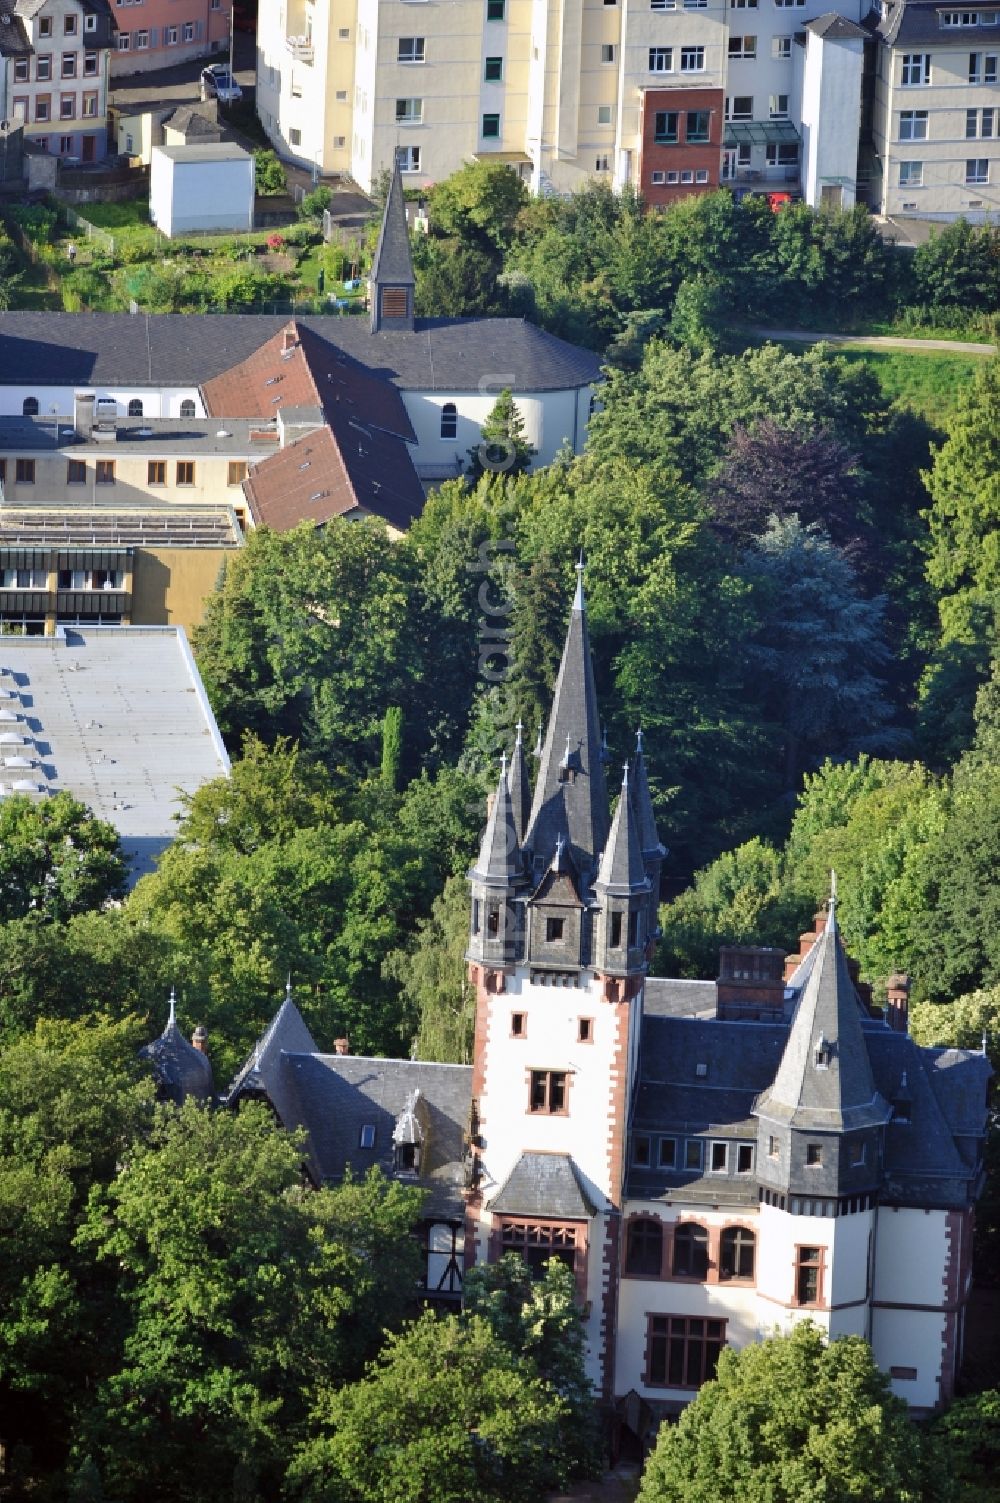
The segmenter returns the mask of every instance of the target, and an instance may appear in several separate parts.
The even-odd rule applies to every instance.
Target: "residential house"
[[[22,124],[25,142],[73,163],[101,161],[107,152],[108,76],[115,24],[109,0],[0,0],[0,120]]]
[[[1000,9],[968,4],[937,4],[927,0],[884,0],[877,29],[873,162],[874,200],[883,215],[947,220],[962,216],[976,222],[995,218],[1000,208]]]
[[[114,0],[117,25],[117,45],[111,64],[112,75],[116,78],[168,67],[226,49],[229,45],[231,0],[224,5],[222,0]]]

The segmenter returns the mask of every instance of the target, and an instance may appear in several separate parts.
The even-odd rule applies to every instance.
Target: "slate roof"
[[[519,721],[516,731],[516,737],[508,774],[508,781],[516,835],[519,842],[523,842],[529,821],[532,799],[530,777],[522,739],[522,727]]]
[[[0,313],[0,384],[34,385],[201,386],[248,358],[289,323],[285,315],[247,314],[161,315],[16,311]],[[358,361],[377,377],[401,390],[477,391],[482,380],[502,380],[514,393],[582,387],[601,379],[599,358],[520,319],[418,319],[414,331],[384,331],[372,335],[366,318],[319,315],[296,320],[330,348],[330,358]]]
[[[371,283],[395,286],[414,286],[415,282],[410,247],[404,192],[398,159],[394,166],[381,227],[371,270]]]
[[[607,844],[610,821],[609,803],[604,773],[600,721],[588,633],[581,570],[574,599],[564,649],[556,681],[546,735],[540,759],[526,844],[536,858],[550,859],[560,836],[567,840],[574,865],[584,879],[593,879],[599,856]],[[569,777],[563,777],[564,764],[568,763]]]
[[[642,733],[640,729],[636,737],[636,751],[632,766],[631,788],[641,848],[645,856],[662,857],[668,854],[658,835],[642,745]]]
[[[648,978],[646,983],[638,1078],[631,1131],[653,1139],[650,1165],[629,1164],[626,1194],[631,1199],[669,1199],[752,1204],[758,1197],[754,1175],[721,1175],[683,1169],[682,1144],[686,1136],[753,1142],[759,1133],[756,1116],[793,1043],[795,1023],[745,1022],[692,1015],[714,998],[715,984]],[[920,1048],[908,1035],[895,1032],[880,1020],[860,1018],[859,1034],[874,1092],[886,1109],[902,1096],[908,1099],[909,1122],[892,1116],[885,1127],[885,1160],[881,1192],[886,1199],[910,1205],[943,1206],[968,1203],[977,1190],[975,1178],[984,1128],[990,1066],[987,1057],[971,1051]],[[657,1167],[656,1137],[673,1135],[678,1141],[678,1168]],[[810,953],[818,963],[807,970],[819,990],[828,961],[822,936]]]
[[[202,136],[221,142],[223,130],[222,126],[217,118],[213,118],[196,105],[181,105],[174,110],[161,121],[162,126],[183,134],[187,137]]]
[[[650,884],[645,872],[640,839],[633,807],[626,768],[621,790],[607,842],[601,859],[596,885],[600,891],[623,897],[648,888]]]
[[[884,1123],[891,1113],[887,1103],[876,1090],[862,1025],[862,1011],[836,926],[834,900],[825,931],[813,945],[814,962],[793,1014],[787,1045],[774,1080],[761,1097],[758,1110],[763,1118],[784,1122],[798,1130],[846,1131]],[[821,1054],[829,1062],[819,1065],[816,1058]]]
[[[497,1214],[563,1220],[590,1220],[597,1210],[584,1191],[571,1156],[557,1153],[526,1152],[521,1155],[501,1189],[489,1204],[490,1213]]]
[[[805,23],[805,29],[825,39],[836,40],[848,39],[865,40],[868,34],[862,27],[835,12],[830,12]]]
[[[0,57],[17,57],[30,55],[33,50],[29,35],[23,21],[19,15],[13,15],[0,3]]]
[[[491,887],[506,888],[508,884],[517,880],[521,874],[521,859],[507,774],[505,766],[501,772],[496,793],[493,799],[477,860],[470,873],[470,878]]]
[[[945,7],[930,0],[896,0],[885,17],[878,22],[877,32],[888,45],[902,48],[920,45],[936,48],[953,46],[968,52],[970,44],[986,44],[997,39],[997,27],[968,26],[944,28],[940,25],[939,12]],[[947,9],[982,10],[982,5],[962,4],[960,0],[954,5],[949,5]]]
[[[180,1031],[176,1021],[174,999],[171,995],[168,1021],[161,1035],[138,1051],[139,1057],[149,1061],[159,1094],[179,1106],[187,1097],[205,1102],[211,1098],[213,1090],[213,1074],[209,1056],[193,1047]]]

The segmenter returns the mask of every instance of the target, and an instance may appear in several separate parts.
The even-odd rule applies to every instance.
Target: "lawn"
[[[836,355],[853,363],[865,363],[877,378],[887,397],[916,411],[937,429],[944,429],[954,411],[961,392],[972,378],[983,357],[937,352],[848,348],[836,348]]]
[[[148,196],[119,202],[99,202],[84,204],[78,211],[81,217],[98,227],[110,231],[150,225]]]

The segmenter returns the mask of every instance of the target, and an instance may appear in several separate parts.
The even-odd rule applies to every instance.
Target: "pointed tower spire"
[[[521,876],[520,844],[517,835],[504,756],[501,772],[484,834],[478,859],[470,874],[472,880],[490,888],[509,887]]]
[[[888,1120],[889,1106],[877,1092],[862,1024],[862,1011],[836,927],[834,886],[826,928],[817,938],[815,959],[793,1014],[789,1036],[773,1082],[759,1099],[757,1111],[761,1119],[778,1120],[793,1130],[843,1134],[878,1125]]]
[[[531,801],[531,793],[529,773],[523,745],[523,725],[519,719],[516,728],[516,737],[508,776],[508,780],[515,825],[518,841],[523,843],[530,815]]]
[[[661,842],[658,835],[646,769],[642,743],[642,732],[640,728],[636,734],[636,751],[633,763],[631,787],[642,851],[645,857],[662,859],[666,854],[666,849]]]
[[[168,1029],[176,1026],[176,1001],[175,990],[172,985],[169,996],[169,1009],[167,1027]]]
[[[415,283],[405,202],[398,152],[395,158],[379,236],[370,275],[371,331],[412,331],[414,327],[414,295]]]
[[[621,792],[595,884],[595,890],[601,895],[609,893],[624,896],[646,891],[649,885],[643,861],[639,834],[630,793],[628,763],[624,765]]]
[[[577,565],[577,585],[534,792],[528,833],[524,841],[544,864],[550,859],[558,833],[564,833],[576,868],[585,882],[591,881],[609,829],[609,808],[601,752],[601,734],[582,583],[583,563]]]

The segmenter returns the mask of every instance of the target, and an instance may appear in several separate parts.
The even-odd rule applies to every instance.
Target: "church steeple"
[[[891,1115],[891,1108],[876,1088],[862,1024],[862,1007],[851,978],[836,922],[836,887],[834,878],[825,930],[817,938],[812,966],[794,1011],[787,1042],[772,1084],[760,1095],[756,1110],[762,1129],[767,1129],[776,1151],[758,1152],[759,1177],[793,1191],[835,1195],[847,1189],[856,1190],[879,1180],[879,1132]]]
[[[586,886],[593,882],[600,853],[606,844],[609,826],[609,807],[603,767],[601,733],[587,624],[583,584],[583,565],[579,564],[576,590],[541,757],[525,844],[529,847],[537,867],[550,861],[558,836],[564,836],[576,868]]]
[[[379,236],[370,274],[371,329],[374,334],[381,331],[412,331],[414,327],[414,296],[415,282],[400,164],[397,156],[394,163]]]

